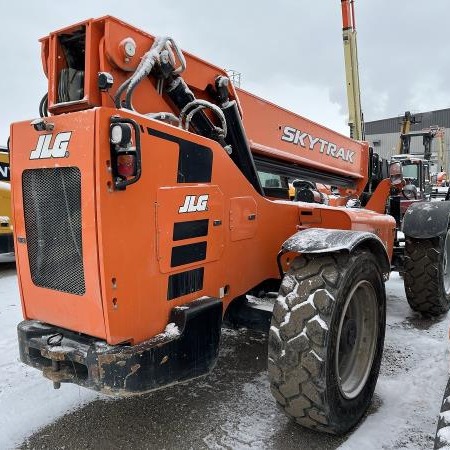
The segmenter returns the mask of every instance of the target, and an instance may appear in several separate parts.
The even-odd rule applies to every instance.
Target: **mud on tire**
[[[329,433],[342,434],[356,425],[369,406],[378,376],[384,340],[385,320],[385,291],[382,273],[373,255],[363,250],[354,254],[312,255],[299,256],[292,263],[282,282],[278,298],[275,304],[269,335],[268,350],[269,354],[268,367],[271,390],[280,408],[302,426]],[[366,358],[366,369],[356,370],[359,359],[353,361],[346,356],[362,354],[366,351],[371,355]],[[352,368],[360,374],[358,385],[352,377]],[[353,313],[360,316],[355,327]],[[371,327],[366,326],[366,321],[372,321]],[[372,299],[366,302],[364,296],[368,296]],[[354,308],[359,308],[360,313],[356,314]]]
[[[404,282],[407,301],[412,309],[427,315],[438,316],[448,311],[450,307],[450,282],[447,265],[447,253],[445,249],[446,244],[450,244],[450,240],[444,236],[430,239],[415,239],[407,237],[405,241],[405,265]]]

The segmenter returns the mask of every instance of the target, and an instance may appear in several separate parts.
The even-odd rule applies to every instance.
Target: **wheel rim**
[[[450,230],[448,230],[445,240],[444,246],[443,261],[443,275],[444,289],[447,297],[450,293],[450,268],[448,262],[448,256],[450,253]]]
[[[340,320],[337,339],[336,356],[335,360],[339,389],[344,398],[351,399],[357,397],[365,385],[370,373],[377,345],[378,331],[378,317],[377,296],[372,284],[365,280],[361,280],[352,290],[348,296]]]

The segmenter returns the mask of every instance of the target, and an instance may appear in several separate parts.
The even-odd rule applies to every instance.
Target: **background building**
[[[368,122],[365,123],[366,139],[373,147],[375,152],[379,154],[381,157],[389,159],[393,155],[397,153],[397,149],[399,142],[400,131],[402,122],[402,116],[399,116],[390,118]],[[449,161],[448,155],[450,148],[450,108],[428,112],[418,113],[413,113],[418,123],[411,125],[411,131],[417,131],[434,126],[438,126],[444,128],[444,150],[447,154],[447,161]],[[421,138],[416,137],[411,140],[411,147],[412,153],[423,153],[423,146]],[[438,140],[434,139],[432,149],[434,155],[437,151]]]

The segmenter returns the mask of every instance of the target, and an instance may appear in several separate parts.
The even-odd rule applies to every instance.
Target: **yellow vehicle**
[[[0,262],[6,262],[14,259],[13,234],[13,230],[11,208],[9,157],[9,153],[5,147],[0,147]]]
[[[3,146],[0,146],[0,181],[7,182],[11,181],[10,180],[9,159],[9,153],[7,148]]]

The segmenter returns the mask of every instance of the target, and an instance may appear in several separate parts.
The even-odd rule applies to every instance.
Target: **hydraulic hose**
[[[180,66],[173,70],[173,74],[178,74],[185,70],[186,66],[186,61],[181,51],[171,37],[157,37],[149,51],[143,56],[136,70],[118,89],[115,95],[114,101],[117,108],[121,108],[121,97],[126,89],[125,107],[129,109],[134,109],[132,105],[132,96],[136,87],[144,78],[148,76],[157,62],[159,62],[161,52],[165,49],[174,50],[180,63]]]
[[[39,113],[40,117],[48,117],[48,93],[46,93],[41,100],[39,106]]]

